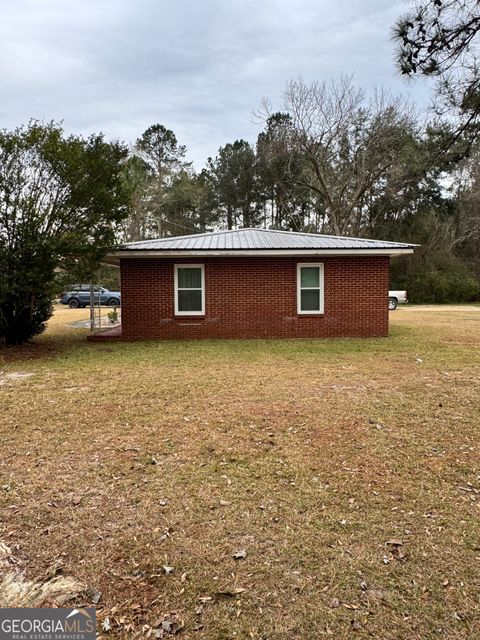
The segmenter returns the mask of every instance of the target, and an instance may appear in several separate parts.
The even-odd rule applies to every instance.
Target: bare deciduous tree
[[[301,79],[289,82],[284,97],[284,106],[292,121],[290,132],[292,137],[291,144],[305,160],[304,170],[292,178],[315,193],[325,211],[324,217],[326,229],[340,235],[361,233],[364,229],[368,219],[367,200],[380,195],[385,188],[401,189],[403,172],[399,160],[416,132],[416,116],[405,102],[380,91],[376,92],[372,100],[367,101],[363,92],[355,87],[349,77],[343,77],[338,82],[324,83],[315,82],[307,83]],[[264,101],[262,111],[265,116],[270,116],[270,105]]]

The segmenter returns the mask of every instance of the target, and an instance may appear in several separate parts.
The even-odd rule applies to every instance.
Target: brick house
[[[121,271],[122,311],[121,329],[95,337],[131,340],[142,339],[224,338],[307,338],[353,336],[388,336],[389,257],[413,252],[413,245],[372,240],[259,229],[237,230],[167,238],[130,243],[105,258],[106,263],[119,266]]]

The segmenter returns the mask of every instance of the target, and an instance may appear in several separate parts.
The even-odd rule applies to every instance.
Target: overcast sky
[[[219,146],[239,138],[255,141],[261,126],[253,122],[252,113],[263,97],[269,97],[275,106],[281,107],[281,95],[288,80],[300,76],[306,79],[329,79],[344,74],[353,74],[356,82],[369,90],[376,84],[408,96],[420,105],[428,104],[428,88],[420,83],[409,83],[399,78],[394,67],[390,28],[407,6],[403,0],[173,0],[0,0],[0,128],[11,128],[32,118],[63,120],[66,131],[85,134],[101,130],[109,137],[132,142],[151,124],[158,122],[174,130],[180,142],[187,145],[189,157],[199,169],[209,155],[215,155]]]

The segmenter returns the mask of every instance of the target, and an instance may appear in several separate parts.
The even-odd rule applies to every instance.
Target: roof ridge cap
[[[238,229],[232,229],[230,230],[226,230],[210,231],[199,233],[189,234],[177,236],[169,236],[157,238],[152,238],[124,243],[127,245],[132,245],[132,244],[157,242],[177,240],[183,239],[196,238],[204,236],[208,236],[217,235],[225,233],[231,233],[242,230]]]

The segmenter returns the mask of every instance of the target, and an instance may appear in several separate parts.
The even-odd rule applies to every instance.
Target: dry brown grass
[[[232,341],[86,344],[86,331],[67,328],[65,323],[87,316],[86,312],[58,308],[47,333],[29,347],[5,350],[0,357],[1,387],[0,539],[16,550],[30,579],[40,575],[60,560],[64,571],[101,594],[98,618],[109,617],[112,638],[150,635],[166,620],[183,627],[180,638],[214,640],[240,638],[279,640],[328,638],[429,639],[479,638],[480,394],[480,306],[402,308],[392,314],[391,338],[358,340]],[[33,376],[7,379],[5,374],[21,371]],[[247,557],[237,560],[232,555],[243,548]]]

